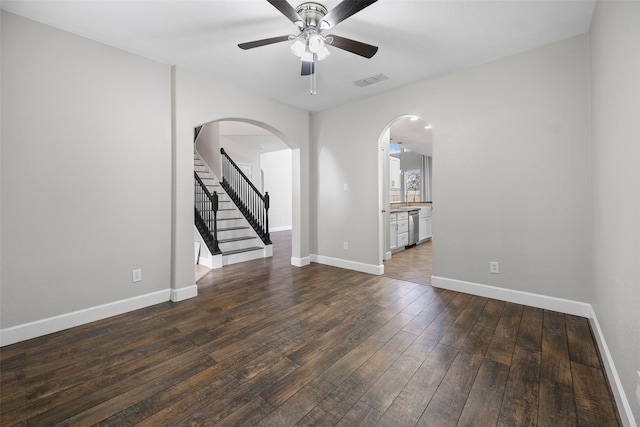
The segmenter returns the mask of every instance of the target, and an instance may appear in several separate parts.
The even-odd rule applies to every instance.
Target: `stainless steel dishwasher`
[[[408,234],[408,246],[414,245],[418,242],[419,238],[419,210],[409,210]]]

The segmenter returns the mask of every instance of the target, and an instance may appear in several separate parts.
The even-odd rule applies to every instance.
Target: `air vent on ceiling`
[[[360,87],[365,87],[369,85],[383,81],[388,79],[388,77],[383,74],[378,74],[378,75],[370,77],[365,78],[354,82],[354,84]]]

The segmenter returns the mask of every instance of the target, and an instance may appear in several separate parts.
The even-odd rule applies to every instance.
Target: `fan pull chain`
[[[310,93],[311,95],[315,95],[317,94],[316,87],[316,74],[317,68],[316,70],[317,60],[317,55],[315,52],[313,55],[313,59],[311,73],[311,84]]]

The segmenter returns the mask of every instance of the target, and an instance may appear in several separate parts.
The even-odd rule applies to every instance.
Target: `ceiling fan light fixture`
[[[330,55],[330,52],[327,47],[325,38],[323,36],[316,32],[303,31],[299,36],[295,37],[294,42],[291,46],[291,51],[303,61],[309,62],[313,62],[313,55],[316,54],[316,58],[318,61],[324,59]]]
[[[293,44],[291,45],[291,49],[292,53],[297,56],[302,58],[305,53],[306,50],[308,50],[307,45],[305,38],[301,35],[297,37],[296,37]]]

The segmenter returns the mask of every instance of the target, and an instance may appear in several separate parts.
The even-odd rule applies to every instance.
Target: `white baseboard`
[[[7,328],[0,330],[0,346],[4,346],[60,331],[95,321],[118,315],[160,303],[165,302],[170,300],[171,292],[170,288],[169,289],[138,296],[60,315],[23,324]]]
[[[624,427],[637,427],[633,414],[610,353],[593,307],[587,303],[508,289],[436,276],[432,276],[432,286],[470,294],[534,307],[584,317],[589,319],[603,362],[619,411]]]
[[[536,294],[464,281],[436,276],[432,276],[432,286],[439,288],[447,289],[495,299],[564,313],[574,315],[585,317],[590,317],[592,311],[590,304],[576,301]]]
[[[205,266],[211,269],[215,268],[213,266],[212,258],[210,257],[204,256],[200,256],[198,259],[198,264],[201,265]]]
[[[622,422],[625,427],[637,427],[629,402],[627,398],[607,345],[601,328],[594,310],[590,305],[590,313],[589,319],[603,362],[618,409]]]
[[[195,284],[184,288],[176,289],[171,289],[171,295],[170,297],[172,302],[177,302],[196,297],[198,293],[197,285]]]
[[[353,261],[312,254],[310,256],[311,262],[352,270],[375,275],[382,275],[384,271],[384,265],[374,265]]]
[[[273,245],[271,244],[267,245],[266,245],[263,250],[263,255],[265,258],[268,257],[272,257],[273,255]]]
[[[309,257],[297,258],[299,257],[291,257],[291,265],[298,267],[303,267],[309,265],[311,261]]]

